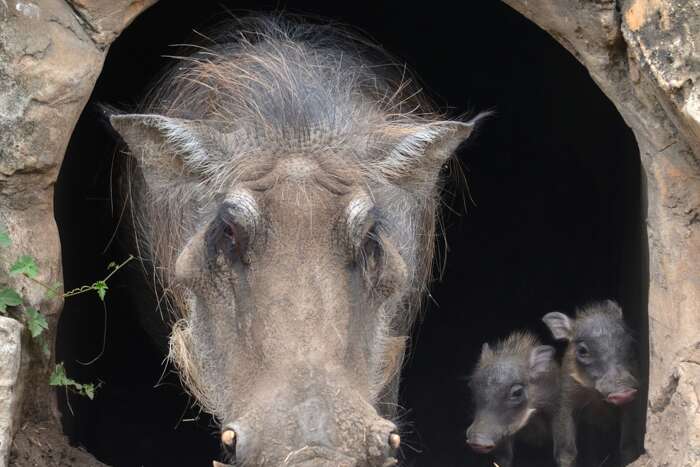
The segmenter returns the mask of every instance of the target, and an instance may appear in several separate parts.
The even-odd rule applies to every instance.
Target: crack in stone
[[[69,31],[81,42],[87,42],[84,37],[83,37],[77,32],[73,26],[64,24],[60,19],[53,17],[46,20],[50,23],[54,23],[57,24],[61,27]],[[90,35],[86,33],[87,36],[90,37]],[[90,38],[91,42],[93,40]]]
[[[99,35],[101,32],[98,28],[94,26],[86,15],[70,0],[66,0],[65,2],[68,7],[72,10],[76,18],[81,25],[88,36],[95,46],[102,52],[105,48],[104,44],[97,42],[93,36],[93,34]]]
[[[680,379],[680,375],[676,369],[670,377],[665,386],[661,389],[661,393],[654,401],[650,401],[649,406],[652,413],[657,413],[662,412],[670,405],[673,395],[676,393]]]

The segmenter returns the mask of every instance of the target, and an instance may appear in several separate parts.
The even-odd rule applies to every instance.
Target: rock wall
[[[650,380],[645,454],[634,466],[700,466],[700,88],[697,84],[700,71],[700,0],[503,0],[551,34],[580,61],[614,104],[636,135],[646,176],[647,228],[649,251],[649,312]],[[15,243],[0,253],[3,263],[22,254],[31,254],[39,260],[40,280],[49,284],[61,280],[60,246],[53,216],[53,188],[69,138],[99,74],[110,43],[141,12],[157,0],[0,0],[0,222],[7,227]],[[62,439],[52,392],[46,383],[52,363],[29,338],[21,338],[22,324],[10,318],[0,318],[0,467],[12,456],[12,465],[99,465],[86,454],[70,448]],[[51,349],[63,301],[45,298],[42,288],[25,279],[7,278],[0,270],[0,279],[21,291],[31,305],[38,307],[48,318]],[[14,438],[14,448],[10,454],[10,441]]]
[[[59,238],[53,216],[53,188],[72,131],[100,72],[109,45],[136,15],[152,4],[156,0],[0,0],[0,223],[6,226],[13,241],[11,247],[2,250],[0,259],[3,266],[25,253],[38,259],[39,273],[38,279],[47,284],[62,280]],[[84,454],[73,454],[60,435],[60,426],[56,422],[53,392],[47,384],[53,360],[28,339],[24,338],[20,350],[18,336],[21,325],[10,318],[0,318],[0,466],[7,465],[10,441],[16,434],[16,445],[23,445],[35,455],[52,450],[57,455],[49,460],[38,457],[23,459],[24,453],[15,453],[12,465],[89,465],[91,461],[81,464]],[[48,319],[49,346],[51,350],[62,303],[61,299],[44,299],[45,290],[27,279],[7,277],[3,269],[0,283],[8,283],[22,293],[29,305],[37,307]],[[42,442],[53,445],[49,450]]]
[[[633,465],[688,467],[700,465],[700,85],[700,0],[503,0],[509,5],[539,25],[571,52],[588,70],[594,80],[615,105],[636,136],[646,177],[647,223],[649,266],[648,326],[649,332],[649,399],[647,410],[646,454]]]
[[[0,366],[0,461],[8,458],[12,439],[12,429],[19,412],[19,401],[17,394],[21,391],[19,386],[20,382],[19,373],[21,358],[21,338],[22,326],[14,319],[0,317],[0,362],[3,362]]]

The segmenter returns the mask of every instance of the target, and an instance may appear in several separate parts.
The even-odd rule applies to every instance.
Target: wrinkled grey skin
[[[575,465],[577,456],[576,435],[576,424],[579,417],[593,418],[600,428],[617,415],[616,407],[622,407],[621,455],[624,463],[631,461],[637,448],[625,444],[630,437],[625,432],[633,427],[633,411],[627,409],[629,404],[635,400],[639,385],[634,342],[629,330],[625,325],[621,308],[612,300],[592,304],[577,311],[575,320],[560,312],[549,313],[542,318],[556,340],[566,340],[567,346],[562,365],[562,392],[557,424],[554,434],[555,456],[561,467],[571,467]]]
[[[555,351],[553,347],[540,344],[533,335],[517,332],[495,345],[494,350],[485,342],[477,367],[470,378],[470,387],[475,407],[475,418],[467,431],[467,442],[474,451],[485,454],[491,453],[500,467],[509,467],[513,465],[513,447],[515,438],[525,427],[529,435],[521,438],[531,442],[541,442],[543,436],[550,436],[550,428],[558,401],[559,391],[559,367],[554,359]]]
[[[364,44],[336,36],[332,28],[289,23],[276,18],[233,24],[212,44],[176,66],[161,82],[139,114],[113,115],[110,120],[127,145],[135,163],[129,181],[133,215],[143,255],[154,264],[154,273],[172,309],[171,357],[196,399],[220,421],[222,433],[235,432],[235,446],[229,446],[230,461],[242,466],[388,466],[397,463],[388,439],[398,428],[391,421],[404,345],[430,272],[440,168],[472,130],[472,123],[439,120],[409,84],[393,81],[355,54]]]

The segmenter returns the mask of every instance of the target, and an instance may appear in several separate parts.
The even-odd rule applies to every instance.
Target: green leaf
[[[49,382],[49,386],[65,386],[69,385],[72,381],[67,378],[64,367],[63,362],[56,364],[54,369],[50,377]]]
[[[42,334],[44,330],[48,329],[48,324],[45,318],[39,311],[32,307],[26,307],[24,312],[26,319],[26,325],[29,330],[32,337],[36,338]]]
[[[30,278],[35,278],[38,274],[38,267],[34,258],[28,255],[23,255],[12,265],[9,272],[11,276],[22,274]]]
[[[101,280],[96,282],[92,285],[92,287],[97,293],[99,297],[102,301],[104,301],[108,288],[108,287],[105,281]]]
[[[92,400],[94,398],[97,387],[92,383],[79,383],[67,376],[65,370],[63,362],[56,364],[56,365],[50,377],[49,384],[52,386],[56,386],[65,387],[75,392]]]
[[[44,296],[44,299],[48,300],[56,297],[60,295],[60,291],[62,286],[62,282],[54,282],[47,290]]]
[[[19,306],[22,302],[22,298],[13,288],[6,287],[0,290],[0,313],[5,313],[8,306]]]
[[[11,240],[9,234],[9,233],[4,225],[0,225],[0,247],[9,247],[11,244]]]
[[[88,397],[90,400],[94,400],[95,390],[94,384],[90,383],[88,384],[84,384],[83,387],[83,391],[84,395]]]

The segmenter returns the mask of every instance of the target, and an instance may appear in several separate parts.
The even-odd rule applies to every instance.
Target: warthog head
[[[390,418],[406,336],[431,265],[439,169],[472,130],[472,124],[440,120],[428,112],[409,84],[393,81],[356,54],[361,44],[322,26],[306,26],[259,19],[229,26],[231,30],[248,32],[234,38],[224,35],[216,44],[180,62],[161,82],[139,114],[115,115],[110,119],[135,157],[130,193],[139,235],[171,300],[175,320],[171,340],[171,355],[193,395],[220,420],[222,441],[238,465],[353,466],[394,465],[400,437]]]

